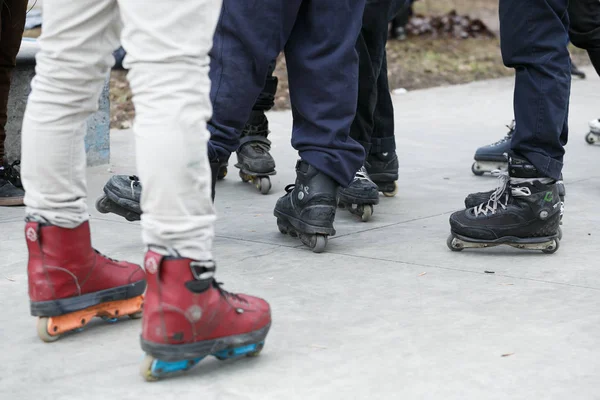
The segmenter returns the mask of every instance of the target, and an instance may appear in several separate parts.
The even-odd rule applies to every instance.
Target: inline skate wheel
[[[269,178],[267,177],[263,177],[259,179],[258,187],[259,191],[264,195],[268,194],[271,188],[271,183]]]
[[[485,173],[478,168],[478,163],[476,162],[475,161],[472,165],[471,169],[474,175],[479,176],[481,176]]]
[[[240,171],[239,174],[240,177],[243,182],[245,183],[249,182],[252,178],[248,175]]]
[[[595,135],[591,132],[590,132],[586,135],[585,139],[588,144],[595,144],[596,140],[596,139]]]
[[[259,356],[264,346],[264,345],[260,344],[262,345],[258,345],[255,351],[251,352],[246,354],[247,357],[255,357]]]
[[[398,193],[399,187],[397,181],[394,182],[394,187],[393,191],[389,192],[383,192],[384,196],[387,197],[393,197]]]
[[[552,254],[556,252],[558,250],[560,241],[558,239],[554,239],[553,242],[553,244],[548,246],[547,248],[542,250],[543,253],[548,254]]]
[[[456,237],[452,234],[448,237],[447,241],[447,245],[450,250],[455,251],[461,251],[464,249],[461,243],[457,241],[455,242]]]
[[[373,206],[371,205],[366,205],[365,207],[364,205],[363,211],[361,216],[361,220],[364,222],[367,222],[371,217],[373,213]]]
[[[56,336],[51,335],[48,331],[48,324],[49,318],[45,317],[39,317],[37,323],[37,331],[39,338],[43,341],[48,343],[53,342],[59,339],[61,335],[54,335]]]
[[[109,211],[108,207],[105,204],[108,200],[106,196],[107,195],[102,195],[102,196],[98,198],[95,204],[97,211],[103,214],[107,214]]]
[[[313,252],[316,253],[322,253],[324,250],[327,244],[327,237],[323,235],[314,235],[311,241],[311,247]]]
[[[140,372],[143,378],[148,382],[153,382],[158,380],[158,378],[153,375],[152,372],[152,367],[153,363],[155,360],[155,358],[149,355],[146,355],[140,366]]]

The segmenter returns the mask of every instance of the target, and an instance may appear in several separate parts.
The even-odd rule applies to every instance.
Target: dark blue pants
[[[516,69],[514,99],[514,107],[516,130],[511,142],[511,147],[514,152],[526,158],[544,175],[558,180],[563,166],[564,147],[568,138],[568,128],[567,124],[571,81],[570,68],[570,59],[567,47],[569,39],[568,33],[569,19],[567,8],[570,0],[500,0],[500,27],[502,56],[505,66]]]
[[[292,145],[303,159],[344,186],[349,184],[364,160],[364,149],[348,135],[356,110],[358,91],[358,61],[355,46],[361,26],[365,0],[264,0],[260,1],[238,0],[224,0],[220,19],[216,29],[211,57],[211,97],[214,115],[208,125],[211,135],[209,154],[211,159],[226,159],[238,148],[240,132],[247,120],[254,104],[265,84],[270,63],[283,49],[286,58],[293,117]]]
[[[395,151],[394,120],[394,111],[388,83],[386,53],[386,46],[388,35],[388,24],[398,13],[403,8],[409,5],[408,0],[366,0],[361,31],[356,46],[359,59],[359,91],[356,115],[351,128],[351,137],[359,142],[364,148],[367,154],[374,153],[391,152]]]

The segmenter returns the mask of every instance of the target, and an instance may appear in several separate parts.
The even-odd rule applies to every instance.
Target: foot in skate
[[[48,343],[57,340],[62,334],[80,329],[86,325],[95,317],[113,321],[121,317],[140,318],[146,285],[144,272],[139,266],[125,262],[116,261],[104,256],[91,247],[89,224],[87,221],[72,230],[51,225],[38,218],[29,216],[27,220],[25,231],[29,253],[28,277],[31,315],[39,317],[37,327],[39,338]]]
[[[596,119],[589,122],[590,131],[586,136],[586,142],[589,144],[596,144],[600,142],[600,119]]]
[[[137,176],[133,175],[116,175],[111,177],[104,187],[104,195],[98,198],[95,205],[97,210],[102,213],[113,213],[123,217],[129,221],[137,221],[141,219],[141,210],[140,203],[142,187]]]
[[[373,206],[379,203],[379,191],[378,187],[370,178],[364,165],[355,175],[353,180],[348,187],[344,188],[340,187],[338,190],[338,207],[341,209],[346,209],[351,213],[360,217],[363,222],[367,222],[373,214]]]
[[[489,247],[505,244],[522,249],[541,250],[547,253],[554,253],[558,248],[560,231],[559,227],[562,207],[558,186],[554,180],[541,176],[527,160],[511,156],[509,160],[511,175],[499,174],[499,187],[482,203],[462,211],[453,213],[450,218],[451,234],[447,242],[448,248],[457,251],[467,248],[476,248]]]
[[[214,280],[215,264],[211,261],[196,261],[176,256],[165,256],[148,250],[145,261],[148,277],[148,287],[144,307],[141,346],[146,355],[140,367],[141,374],[146,381],[153,381],[188,370],[208,356],[213,356],[220,360],[225,360],[258,355],[263,348],[271,323],[271,316],[269,304],[262,299],[248,295],[228,293]]]
[[[395,152],[386,152],[382,153],[376,153],[368,155],[365,165],[365,167],[372,181],[377,185],[379,192],[383,193],[385,197],[394,197],[398,191],[398,185],[397,181],[399,177],[398,171],[399,167],[399,164],[397,156]]]
[[[513,120],[511,124],[506,127],[510,130],[505,137],[498,141],[489,145],[484,146],[477,149],[474,157],[475,161],[472,166],[472,170],[473,174],[480,176],[486,173],[490,173],[497,170],[502,171],[506,171],[508,164],[505,154],[509,152],[511,140],[515,129],[515,121]]]
[[[267,137],[269,133],[268,122],[264,112],[255,110],[244,128],[240,140],[240,145],[236,153],[238,161],[234,166],[240,170],[240,178],[245,182],[252,182],[262,194],[267,194],[271,188],[270,175],[276,175],[274,158],[270,154],[271,143]]]
[[[338,187],[337,182],[304,161],[299,159],[296,166],[297,177],[295,184],[289,185],[285,188],[286,194],[278,200],[274,212],[280,232],[298,238],[316,253],[320,253],[325,249],[327,242],[327,237],[335,235],[335,230],[333,226],[337,203],[336,198]]]
[[[495,192],[495,190],[484,192],[478,192],[469,194],[465,199],[464,204],[467,209],[475,207],[483,203],[487,203]],[[564,212],[564,204],[566,191],[561,173],[560,180],[556,181],[556,184],[561,202],[560,209],[560,225],[562,225],[562,219]],[[562,240],[562,229],[559,227],[558,235],[560,240]],[[495,171],[494,173],[499,174],[499,171]]]

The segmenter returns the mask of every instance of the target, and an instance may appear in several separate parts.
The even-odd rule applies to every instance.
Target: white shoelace
[[[502,209],[506,209],[510,196],[506,189],[510,180],[508,173],[497,170],[492,171],[492,175],[498,175],[499,185],[495,191],[492,194],[487,202],[483,203],[478,206],[474,207],[474,213],[476,217],[481,214],[488,216],[488,212],[494,215],[497,211],[499,205]],[[531,190],[527,187],[512,187],[510,194],[515,197],[524,196],[531,196]],[[528,181],[531,179],[527,179],[523,181]]]

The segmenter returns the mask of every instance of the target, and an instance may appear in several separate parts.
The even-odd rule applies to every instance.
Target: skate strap
[[[254,135],[252,136],[245,136],[240,139],[240,146],[250,142],[254,142],[263,143],[269,146],[271,145],[271,141],[266,138],[265,136],[260,136]]]

